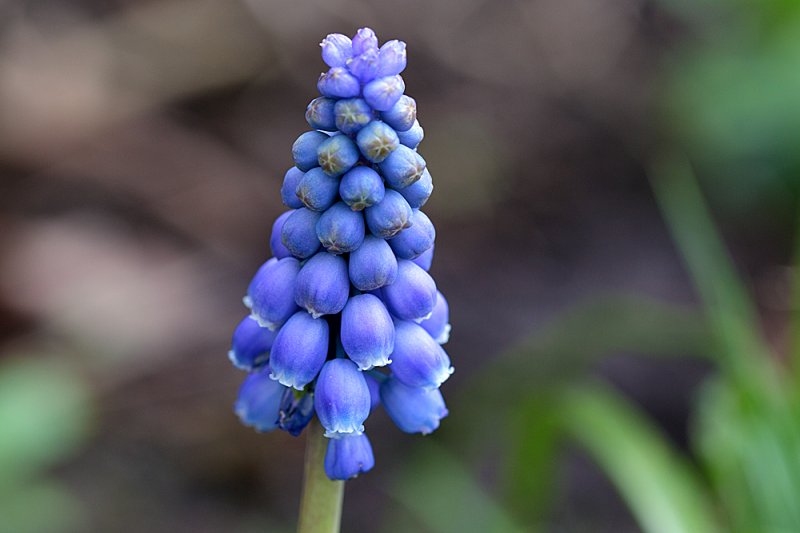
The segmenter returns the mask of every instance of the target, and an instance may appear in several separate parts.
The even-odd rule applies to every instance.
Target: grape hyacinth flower
[[[229,357],[236,367],[248,372],[234,407],[243,423],[263,432],[278,428],[296,436],[311,427],[308,448],[321,450],[317,467],[332,480],[346,480],[371,470],[376,462],[366,431],[370,414],[381,405],[402,432],[430,434],[448,413],[439,388],[454,371],[443,347],[450,335],[448,303],[429,273],[436,234],[432,220],[421,209],[434,191],[431,174],[417,147],[423,138],[415,100],[406,94],[401,74],[407,63],[406,44],[393,39],[380,46],[374,31],[362,27],[353,38],[333,33],[321,41],[322,59],[329,68],[316,82],[320,94],[307,105],[304,118],[312,130],[302,133],[290,148],[294,165],[284,175],[279,193],[288,210],[279,216],[272,227],[268,244],[273,256],[258,269],[248,287],[244,301],[251,313],[236,326]]]

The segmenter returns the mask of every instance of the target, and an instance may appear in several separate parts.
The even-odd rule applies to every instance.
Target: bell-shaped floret
[[[345,65],[347,61],[352,55],[352,42],[350,38],[342,34],[334,33],[326,36],[320,44],[322,51],[322,59],[329,67],[341,67]]]
[[[306,311],[298,311],[280,329],[273,344],[270,355],[271,378],[286,386],[301,390],[317,376],[327,358],[329,339],[329,327],[327,321],[323,319],[314,319]]]
[[[421,210],[414,210],[412,216],[412,226],[402,231],[396,236],[388,241],[392,249],[397,257],[403,259],[414,259],[432,247],[434,242],[436,233],[433,225],[429,218]]]
[[[379,164],[381,172],[388,185],[395,189],[401,189],[409,186],[421,178],[423,173],[426,168],[426,163],[422,157],[416,152],[406,146],[400,145]]]
[[[377,111],[386,111],[392,108],[402,95],[405,90],[405,84],[401,76],[393,75],[374,79],[365,85],[362,92],[364,98],[369,105]]]
[[[366,220],[367,226],[373,235],[383,238],[390,238],[396,235],[406,228],[410,227],[412,223],[411,221],[412,211],[406,200],[396,191],[387,189],[383,199],[378,203],[365,209]]]
[[[312,128],[327,131],[336,131],[335,112],[335,108],[336,100],[326,97],[318,97],[311,101],[307,107],[305,115],[306,121]]]
[[[299,262],[295,258],[288,257],[279,260],[274,258],[266,262],[257,272],[250,283],[244,303],[251,311],[251,315],[259,324],[272,330],[282,325],[297,309],[294,299],[295,284],[300,268]]]
[[[389,110],[385,111],[380,114],[383,121],[393,128],[397,132],[405,132],[412,128],[416,120],[416,101],[411,97],[407,95],[403,95],[398,100]]]
[[[358,148],[350,138],[342,134],[331,136],[319,146],[317,152],[318,162],[323,171],[330,176],[340,176],[352,168],[358,161],[360,156]],[[336,190],[338,192],[338,182]]]
[[[383,406],[390,417],[400,430],[407,433],[414,433],[429,434],[438,428],[441,419],[447,416],[448,412],[439,389],[427,389],[410,387],[391,377],[381,384],[381,398]]]
[[[304,259],[310,257],[316,253],[320,247],[320,243],[316,233],[316,226],[321,214],[303,207],[293,212],[286,220],[283,225],[281,233],[281,238],[282,242],[290,252],[294,256],[300,259]]]
[[[305,172],[318,165],[317,151],[319,146],[330,137],[328,135],[319,131],[309,131],[300,135],[294,143],[292,147],[292,155],[296,165],[301,171]]]
[[[372,169],[366,166],[356,166],[345,174],[342,178],[339,185],[339,194],[344,202],[354,211],[359,211],[376,204],[383,200],[385,193],[385,187],[382,179],[379,174]]]
[[[281,400],[286,387],[269,378],[270,369],[266,368],[247,375],[241,386],[234,407],[234,411],[244,425],[250,426],[259,431],[263,432],[272,430],[278,427],[279,409]]]
[[[336,314],[343,310],[348,298],[350,286],[349,282],[347,262],[341,257],[321,250],[304,264],[300,270],[295,284],[294,301],[300,306],[305,309],[315,318],[328,314]]]
[[[338,358],[326,362],[323,367],[316,382],[314,400],[315,410],[321,424],[326,429],[325,436],[331,438],[337,438],[352,434],[361,434],[364,429],[363,423],[369,415],[371,400],[368,386],[362,374],[354,363],[348,359]]]
[[[372,29],[366,27],[358,29],[352,40],[352,53],[354,56],[362,54],[369,51],[378,51],[378,40],[376,35]]]
[[[437,294],[436,284],[429,274],[410,260],[398,260],[398,274],[395,282],[382,288],[382,298],[391,314],[396,317],[405,320],[412,320],[419,321],[429,316],[435,306]]]
[[[348,135],[352,135],[356,133],[373,119],[375,113],[362,98],[351,98],[337,101],[334,108],[335,122],[336,128],[343,133]]]
[[[433,187],[432,178],[427,168],[423,172],[419,180],[408,186],[397,190],[407,201],[413,209],[417,209],[421,207],[427,202],[433,191]]]
[[[315,167],[304,174],[297,186],[296,193],[297,196],[305,207],[314,211],[321,212],[327,209],[335,202],[338,191],[339,183],[338,178],[326,174],[321,167]]]
[[[369,291],[377,289],[395,281],[398,269],[397,260],[387,242],[380,238],[367,234],[361,246],[350,254],[349,261],[349,277],[352,284],[361,291]]]
[[[229,360],[238,368],[247,371],[251,371],[262,366],[267,363],[269,355],[276,333],[264,327],[260,326],[254,318],[247,316],[237,326],[233,334],[231,348],[229,352]]]
[[[373,121],[358,132],[356,140],[358,147],[365,158],[372,163],[381,163],[392,152],[399,146],[399,141],[397,135],[393,129],[383,122],[379,121]]]
[[[356,477],[362,473],[366,473],[374,467],[374,457],[371,445],[365,433],[329,440],[324,461],[324,468],[327,476],[332,480],[346,480]]]
[[[337,66],[330,69],[326,72],[321,74],[317,83],[317,87],[320,93],[324,96],[332,98],[351,98],[359,95],[361,89],[358,79],[349,72],[345,67]]]
[[[331,253],[338,254],[352,252],[360,246],[365,236],[365,226],[363,213],[351,210],[344,202],[337,202],[322,214],[316,226],[317,235],[324,248]]]
[[[398,75],[406,68],[407,62],[407,58],[406,43],[398,40],[390,40],[382,45],[379,52],[379,63],[377,72],[377,76],[381,77]]]
[[[368,370],[374,367],[385,366],[391,362],[389,357],[394,348],[394,338],[395,334],[393,321],[384,305],[378,297],[368,294],[360,294],[349,299],[342,313],[340,339],[346,353],[358,366],[360,370]]]
[[[408,386],[430,389],[438,388],[453,372],[449,357],[441,346],[435,342],[421,326],[413,322],[397,320],[395,324],[395,346],[391,357],[392,361],[390,368],[394,376]]]

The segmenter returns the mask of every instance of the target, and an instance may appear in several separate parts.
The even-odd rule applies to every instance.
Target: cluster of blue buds
[[[429,274],[436,230],[422,210],[434,187],[425,162],[416,149],[423,137],[414,99],[404,94],[405,86],[400,74],[406,66],[406,43],[392,39],[379,47],[375,32],[363,27],[352,39],[340,34],[329,34],[321,43],[323,61],[331,68],[320,76],[317,86],[321,96],[309,102],[305,117],[312,130],[300,135],[291,149],[295,165],[287,171],[280,193],[288,210],[276,219],[269,243],[273,256],[257,270],[243,301],[250,311],[234,331],[230,360],[249,373],[240,390],[235,409],[242,422],[262,432],[278,428],[298,436],[315,414],[329,439],[324,467],[330,479],[348,479],[373,468],[374,456],[363,426],[371,411],[381,405],[403,432],[428,434],[436,429],[447,411],[439,388],[454,370],[442,346],[449,339],[449,306]]]

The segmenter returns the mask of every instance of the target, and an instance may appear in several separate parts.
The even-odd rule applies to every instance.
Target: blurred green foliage
[[[47,476],[47,470],[74,453],[87,437],[90,427],[90,406],[86,384],[65,365],[49,360],[37,359],[34,354],[27,357],[9,357],[0,364],[0,481],[0,532],[17,533],[36,533],[70,531],[78,531],[83,519],[80,503],[73,498],[66,487]]]

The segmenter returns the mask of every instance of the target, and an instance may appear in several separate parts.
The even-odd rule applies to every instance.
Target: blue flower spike
[[[317,81],[318,96],[307,105],[304,118],[312,130],[302,133],[291,146],[292,165],[283,177],[279,195],[287,209],[274,221],[269,238],[271,257],[255,272],[243,300],[250,313],[235,327],[228,356],[235,367],[248,372],[233,408],[242,423],[261,431],[279,429],[297,437],[316,418],[329,438],[323,468],[331,480],[347,480],[369,471],[375,466],[374,450],[364,431],[370,413],[381,405],[401,432],[431,434],[448,413],[440,388],[454,371],[443,345],[450,339],[449,304],[430,275],[436,232],[431,219],[421,211],[433,192],[433,181],[418,147],[424,137],[415,99],[407,95],[401,74],[407,67],[406,43],[394,39],[381,44],[373,29],[361,28],[352,37],[332,32],[319,43],[326,70]]]

